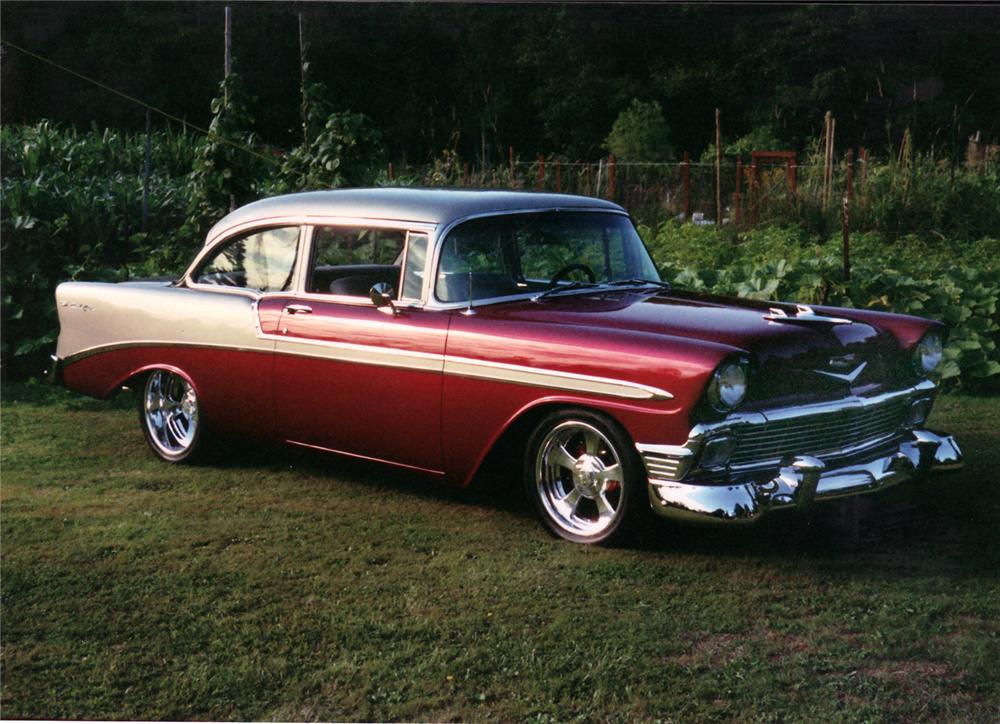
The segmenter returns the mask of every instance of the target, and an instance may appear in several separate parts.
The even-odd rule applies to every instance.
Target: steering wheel
[[[554,287],[558,281],[575,271],[581,271],[587,276],[590,283],[596,282],[596,276],[592,268],[585,264],[581,263],[572,263],[566,265],[557,271],[550,280],[549,285]]]

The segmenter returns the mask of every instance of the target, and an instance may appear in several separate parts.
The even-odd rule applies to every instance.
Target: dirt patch
[[[922,688],[922,683],[928,680],[941,681],[952,681],[959,678],[959,674],[955,673],[945,664],[938,662],[916,661],[881,661],[859,669],[859,673],[868,677],[901,684],[908,684],[907,688],[917,689]]]

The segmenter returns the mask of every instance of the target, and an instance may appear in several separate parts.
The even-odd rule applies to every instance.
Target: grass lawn
[[[2,407],[2,714],[3,718],[621,721],[660,719],[996,721],[1000,709],[1000,399],[951,396],[940,399],[931,425],[956,433],[965,450],[967,468],[910,497],[900,491],[826,506],[811,527],[786,517],[746,531],[659,526],[638,548],[586,548],[556,541],[535,522],[514,480],[488,475],[473,491],[450,491],[409,473],[335,458],[276,450],[247,450],[227,464],[182,468],[157,462],[147,449],[132,409],[38,386],[8,385]]]

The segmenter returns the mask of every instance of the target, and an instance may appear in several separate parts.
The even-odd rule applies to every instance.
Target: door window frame
[[[306,291],[310,273],[315,262],[315,231],[317,227],[334,227],[355,229],[359,228],[402,231],[405,233],[402,257],[400,261],[400,275],[396,283],[397,305],[406,308],[423,307],[427,298],[428,290],[428,270],[430,266],[434,241],[434,225],[403,222],[344,219],[333,219],[308,223],[305,227],[304,243],[300,249],[300,259],[304,260],[296,274],[293,284],[295,297],[321,302],[363,306],[374,306],[368,296],[354,296]],[[401,298],[403,277],[405,270],[411,236],[422,235],[428,237],[428,250],[424,264],[424,276],[421,287],[421,299]]]

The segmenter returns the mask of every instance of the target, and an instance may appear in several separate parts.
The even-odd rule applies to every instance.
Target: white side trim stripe
[[[279,335],[261,335],[257,339],[275,344],[252,348],[221,344],[187,343],[153,340],[100,345],[69,356],[63,361],[67,365],[86,357],[119,349],[156,346],[225,349],[237,351],[269,352],[351,363],[408,369],[492,381],[635,400],[669,400],[674,396],[666,390],[630,381],[470,358],[339,342],[290,338]]]

